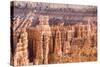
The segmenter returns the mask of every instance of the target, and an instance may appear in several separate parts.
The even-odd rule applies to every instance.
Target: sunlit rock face
[[[21,31],[20,36],[16,45],[14,56],[14,66],[17,66],[28,65],[29,62],[28,57],[28,44],[27,33],[25,28],[21,29]]]
[[[33,53],[33,64],[48,64],[49,49],[50,41],[51,34],[51,30],[48,22],[49,21],[49,17],[47,16],[41,16],[43,15],[39,16],[39,25],[38,25],[35,27],[30,27],[27,32],[28,32],[29,46],[30,48],[28,48],[34,50],[32,51]],[[33,46],[33,48],[31,47],[30,46]],[[30,54],[32,54],[31,52]]]
[[[43,53],[43,56],[42,55],[43,59],[42,60],[44,64],[48,64],[49,44],[50,44],[50,36],[51,36],[51,30],[50,30],[50,27],[48,22],[49,21],[49,17],[48,16],[39,16],[39,25],[36,28],[38,28],[40,30],[41,34],[40,34],[41,36],[40,37],[41,37],[41,43],[40,44],[42,46],[42,49],[41,52]],[[44,60],[44,61],[43,60]]]
[[[48,23],[49,19],[49,16],[41,16],[43,15],[39,16],[39,21],[40,21],[38,26],[37,24],[37,28],[39,28],[42,34],[42,35],[46,35],[50,36],[51,34],[50,26],[49,25],[49,21]]]

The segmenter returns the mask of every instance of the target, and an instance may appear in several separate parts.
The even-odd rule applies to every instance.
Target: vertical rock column
[[[22,29],[19,39],[19,41],[16,45],[16,47],[14,57],[14,66],[17,66],[28,65],[29,60],[28,59],[28,53],[27,48],[28,44],[27,35],[26,29]]]
[[[33,35],[34,40],[33,49],[34,49],[33,53],[34,55],[33,60],[33,64],[37,64],[36,65],[44,63],[43,62],[43,47],[41,46],[43,46],[42,42],[42,38],[40,30],[37,28],[36,28]]]
[[[27,29],[22,29],[22,34],[23,32],[22,37],[23,48],[23,52],[24,62],[23,60],[25,66],[26,65],[27,65],[29,61],[28,58],[28,42],[27,35],[28,37],[26,30]]]
[[[49,47],[50,41],[51,31],[50,27],[48,23],[49,17],[47,16],[42,16],[42,14],[39,18],[40,24],[39,22],[39,26],[38,24],[36,28],[39,30],[40,36],[41,37],[37,37],[40,39],[40,43],[39,46],[40,48],[39,51],[40,49],[39,54],[41,59],[38,60],[40,61],[44,64],[48,64],[48,59],[49,51]],[[38,56],[37,54],[36,56]]]
[[[41,25],[42,31],[41,30],[42,33],[41,34],[43,38],[42,37],[43,50],[43,64],[48,64],[48,59],[49,51],[50,39],[51,35],[51,31],[48,21],[49,21],[49,17],[47,16],[40,16]]]
[[[70,41],[66,41],[64,42],[63,51],[64,56],[65,55],[69,53],[70,53],[71,48],[70,43]]]
[[[57,27],[55,40],[54,53],[54,63],[61,63],[62,52],[61,47],[62,49],[61,42],[61,32],[60,32],[58,27]]]
[[[44,40],[42,41],[44,42],[43,45],[43,62],[44,64],[48,64],[48,60],[49,48],[49,36],[45,35],[43,37]]]
[[[81,27],[79,23],[78,28],[78,38],[81,38]]]

